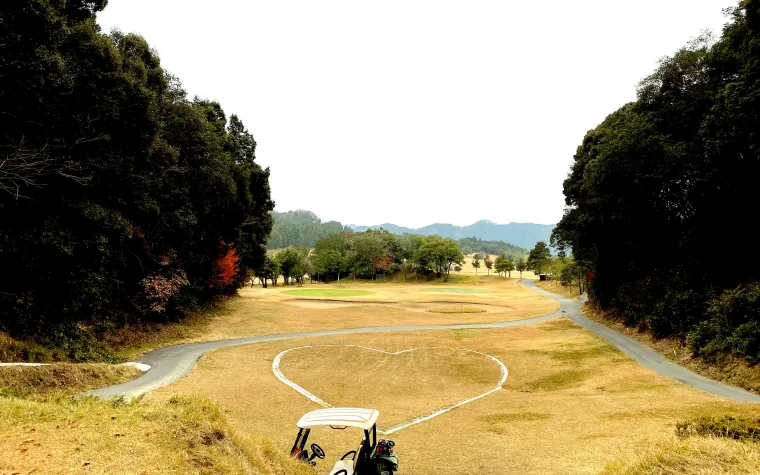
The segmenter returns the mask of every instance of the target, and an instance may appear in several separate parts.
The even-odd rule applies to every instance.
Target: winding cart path
[[[91,391],[86,394],[108,398],[113,397],[135,398],[162,386],[167,385],[187,375],[201,356],[208,351],[227,347],[293,339],[339,335],[410,331],[506,328],[531,324],[565,316],[584,328],[595,333],[639,363],[661,375],[675,379],[687,385],[718,396],[738,401],[760,402],[760,396],[747,391],[708,379],[674,363],[656,351],[614,330],[590,320],[583,315],[580,309],[582,303],[571,300],[536,287],[532,280],[520,280],[521,284],[539,293],[557,300],[562,305],[559,311],[542,316],[513,321],[477,324],[419,325],[366,327],[310,332],[304,332],[175,345],[158,349],[145,354],[138,362],[150,365],[151,369],[139,378],[125,383]]]

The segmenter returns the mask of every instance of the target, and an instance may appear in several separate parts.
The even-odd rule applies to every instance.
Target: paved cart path
[[[760,396],[749,392],[702,377],[672,362],[657,352],[622,334],[588,319],[580,311],[580,303],[540,289],[530,280],[520,280],[522,284],[537,292],[557,300],[562,305],[559,311],[542,316],[513,321],[476,324],[383,326],[283,334],[177,345],[161,348],[145,354],[138,362],[150,365],[151,369],[139,378],[125,383],[91,391],[86,394],[104,397],[138,397],[154,389],[174,382],[188,374],[202,355],[211,350],[242,345],[294,339],[338,335],[409,331],[507,328],[536,323],[566,315],[576,323],[597,334],[644,366],[664,376],[673,378],[685,384],[715,395],[739,401],[760,402]]]
[[[718,396],[738,401],[755,402],[760,402],[760,396],[756,394],[703,377],[673,362],[658,352],[629,337],[606,326],[595,322],[584,316],[580,309],[582,302],[576,302],[536,287],[532,280],[521,280],[520,283],[544,295],[551,297],[560,302],[568,317],[577,324],[601,337],[639,363],[661,375],[675,379],[687,385]]]

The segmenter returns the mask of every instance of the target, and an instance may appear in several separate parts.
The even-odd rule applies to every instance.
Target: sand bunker
[[[451,302],[447,301],[429,302],[394,302],[372,301],[349,301],[333,300],[311,299],[292,299],[284,302],[287,304],[301,308],[314,309],[332,309],[365,306],[384,306],[398,308],[416,312],[449,313],[499,313],[511,311],[512,309],[508,307],[464,302]]]

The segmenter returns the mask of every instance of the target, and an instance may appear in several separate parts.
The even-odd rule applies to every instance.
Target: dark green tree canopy
[[[728,12],[730,18],[719,39],[704,34],[668,58],[663,59],[656,71],[639,84],[637,101],[620,108],[585,136],[576,153],[570,174],[564,184],[567,209],[551,238],[555,247],[571,249],[577,265],[576,274],[585,269],[595,273],[590,290],[593,299],[631,323],[651,328],[659,335],[693,336],[699,327],[701,337],[692,339],[698,352],[703,347],[715,348],[710,337],[726,341],[760,342],[760,323],[751,321],[715,329],[716,322],[731,322],[730,311],[718,297],[726,292],[752,297],[751,283],[758,280],[759,256],[756,252],[744,253],[740,259],[723,259],[718,270],[710,250],[733,248],[738,239],[752,235],[756,226],[749,209],[756,200],[755,192],[760,174],[760,114],[760,0],[745,0]],[[739,345],[722,351],[757,358],[759,345]],[[709,310],[719,308],[726,318],[717,318]],[[706,332],[705,319],[715,323]]]
[[[158,56],[141,36],[119,33],[103,34],[95,22],[95,14],[105,6],[105,0],[35,0],[3,2],[0,8],[0,188],[0,268],[7,270],[0,278],[0,329],[21,335],[77,333],[84,326],[118,325],[132,318],[169,318],[220,293],[233,292],[237,283],[226,288],[210,285],[219,267],[216,261],[232,247],[239,258],[240,273],[264,265],[264,245],[272,227],[269,171],[255,163],[255,141],[235,115],[228,122],[220,104],[201,100],[189,101],[179,81],[162,69]]]

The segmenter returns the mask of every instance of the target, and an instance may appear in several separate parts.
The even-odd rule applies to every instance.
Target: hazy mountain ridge
[[[420,228],[408,228],[389,223],[369,226],[348,224],[346,226],[358,232],[374,229],[382,228],[394,234],[412,233],[426,235],[435,234],[459,240],[468,237],[476,237],[483,240],[496,241],[504,241],[530,250],[539,241],[549,242],[554,225],[549,225],[529,223],[519,223],[499,224],[486,220],[482,220],[467,226],[457,226],[446,223],[436,223]]]

